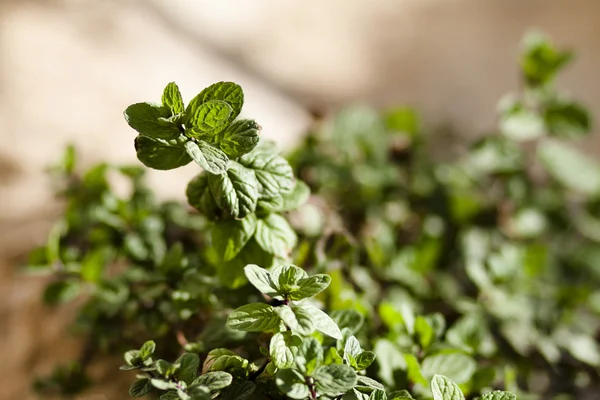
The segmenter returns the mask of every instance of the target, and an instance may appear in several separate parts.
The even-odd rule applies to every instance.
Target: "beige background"
[[[447,127],[463,138],[494,129],[497,98],[518,86],[516,61],[521,37],[528,28],[540,28],[551,34],[558,43],[577,49],[578,58],[560,80],[560,85],[589,105],[596,117],[600,116],[600,2],[596,0],[226,0],[215,1],[173,0],[13,0],[0,0],[0,290],[0,351],[4,357],[0,369],[5,398],[26,398],[31,372],[47,372],[53,363],[77,353],[77,341],[69,336],[58,339],[65,332],[69,311],[46,311],[38,304],[42,280],[20,276],[14,267],[30,247],[43,241],[57,208],[42,170],[55,159],[67,141],[76,143],[86,164],[105,159],[117,162],[136,162],[132,144],[133,134],[121,116],[128,103],[157,99],[166,82],[177,80],[187,100],[211,82],[234,79],[244,86],[247,103],[244,113],[257,119],[263,127],[263,136],[277,139],[286,148],[293,146],[309,123],[308,107],[329,111],[351,102],[367,102],[380,107],[402,103],[415,105],[422,113],[430,132]],[[191,165],[179,171],[151,173],[152,183],[163,197],[181,197],[186,180],[197,170]],[[94,390],[85,398],[119,399],[127,396],[113,392],[112,365],[104,378],[108,388]],[[594,134],[587,149],[598,153],[598,136]],[[121,380],[128,381],[129,375],[116,373]]]

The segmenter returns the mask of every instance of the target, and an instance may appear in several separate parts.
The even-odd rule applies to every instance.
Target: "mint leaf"
[[[482,396],[480,400],[516,400],[518,397],[514,394],[510,392],[504,391],[493,391]]]
[[[150,341],[145,342],[142,346],[139,351],[139,357],[141,360],[145,360],[149,358],[154,352],[156,347],[155,342],[150,340]]]
[[[257,225],[257,219],[255,214],[251,214],[240,220],[231,220],[217,221],[213,226],[211,230],[211,243],[215,248],[221,258],[225,261],[231,260],[239,253],[254,233]]]
[[[316,329],[321,332],[335,339],[342,339],[343,336],[339,328],[333,320],[324,312],[316,307],[309,304],[302,304],[302,308],[311,316],[313,322]]]
[[[269,353],[271,360],[277,368],[291,368],[294,364],[294,353],[296,352],[299,339],[297,336],[293,336],[292,332],[287,331],[282,333],[277,333],[271,337],[269,348]]]
[[[198,165],[211,174],[222,174],[228,169],[229,157],[219,149],[202,140],[195,142],[191,140],[185,143],[185,149],[187,153]]]
[[[477,367],[475,360],[470,356],[460,353],[441,353],[428,356],[422,361],[421,372],[425,378],[431,379],[436,374],[444,375],[453,381],[459,384],[465,383],[470,380]]]
[[[227,102],[219,100],[213,100],[202,104],[197,108],[192,116],[188,119],[187,124],[189,128],[186,132],[189,136],[196,138],[210,138],[219,131],[224,128],[230,119],[233,109]]]
[[[250,283],[262,293],[273,298],[278,297],[278,285],[274,282],[270,273],[266,270],[254,264],[249,264],[244,268],[244,272]]]
[[[227,387],[220,392],[219,397],[220,400],[244,400],[251,396],[255,392],[256,386],[253,382],[249,381],[237,381]]]
[[[167,140],[160,138],[154,138],[143,135],[138,135],[135,140],[135,147],[138,159],[145,165],[150,168],[161,170],[168,170],[180,167],[188,164],[192,160],[185,150],[185,144],[188,140],[184,135],[180,135],[176,138]]]
[[[136,398],[142,397],[149,393],[153,387],[149,379],[140,379],[135,382],[130,386],[129,391],[129,396]]]
[[[305,375],[310,375],[316,368],[320,367],[324,360],[323,349],[320,343],[314,338],[310,337],[303,340],[299,348],[296,357],[296,364],[299,370]]]
[[[387,396],[385,391],[383,390],[377,389],[373,391],[369,397],[369,400],[387,400]]]
[[[192,179],[188,184],[186,192],[188,203],[210,219],[216,219],[220,215],[220,210],[209,187],[208,176],[210,174],[202,173]]]
[[[301,206],[307,201],[310,196],[310,188],[303,181],[297,180],[292,190],[288,192],[282,194],[282,204],[277,210],[273,210],[279,212],[295,210]]]
[[[219,348],[210,351],[208,354],[203,366],[202,370],[210,372],[215,371],[224,371],[229,373],[236,377],[244,377],[247,373],[248,361],[244,359],[232,351],[227,349]]]
[[[294,176],[293,171],[287,160],[277,154],[270,149],[261,147],[256,149],[240,158],[239,162],[243,165],[255,171],[257,179],[260,185],[260,192],[262,197],[267,198],[277,197],[281,193],[289,191],[294,187]]]
[[[198,355],[194,353],[184,353],[175,363],[180,365],[177,377],[182,381],[189,385],[197,376],[200,364],[200,360]]]
[[[194,387],[188,388],[187,393],[183,392],[180,388],[178,391],[179,396],[178,399],[193,400],[211,400],[211,394],[209,388],[202,386],[196,386]],[[190,396],[188,397],[185,396]]]
[[[324,274],[318,274],[307,278],[301,279],[297,284],[298,288],[294,292],[290,294],[290,300],[299,300],[311,297],[317,294],[326,289],[329,285],[331,281],[331,276]]]
[[[309,335],[313,333],[315,329],[312,317],[307,311],[298,307],[292,307],[285,305],[284,306],[276,307],[274,310],[285,324],[293,331],[303,335]]]
[[[293,399],[301,400],[306,399],[309,395],[309,389],[305,382],[304,376],[297,371],[290,369],[281,369],[276,373],[275,381],[278,388],[287,396]]]
[[[375,353],[370,351],[363,351],[361,354],[356,357],[356,369],[359,371],[365,370],[367,368],[373,363],[376,357]]]
[[[459,387],[447,377],[440,375],[434,375],[430,385],[434,400],[465,400],[465,398]]]
[[[330,364],[332,365],[323,366],[318,368],[313,375],[318,392],[326,395],[333,396],[345,393],[353,388],[357,380],[357,376],[354,370],[347,365],[341,364]]]
[[[139,133],[147,137],[169,140],[178,138],[181,132],[176,124],[166,120],[170,115],[165,109],[157,105],[149,103],[136,103],[128,107],[124,112],[124,116],[128,124]]]
[[[258,198],[258,184],[254,172],[235,162],[230,162],[230,166],[225,173],[218,175],[209,175],[208,183],[210,188],[219,207],[227,212],[234,218],[243,218],[255,211]]]
[[[287,298],[292,293],[299,289],[298,282],[304,278],[308,277],[307,273],[302,269],[293,265],[281,265],[275,268],[271,274],[273,281],[276,282],[278,289],[278,293]]]
[[[286,220],[281,215],[275,214],[271,214],[262,219],[259,219],[255,235],[255,239],[260,246],[266,251],[277,256],[283,257],[287,256],[297,243],[297,238],[295,233]]]
[[[178,87],[175,82],[170,82],[165,88],[163,92],[162,99],[162,105],[170,110],[172,115],[176,115],[180,114],[184,112],[184,105],[183,101],[182,96]]]
[[[212,391],[220,390],[230,385],[233,379],[232,375],[226,372],[220,371],[216,371],[214,372],[209,372],[202,375],[197,378],[192,382],[191,386],[201,385],[206,387]]]
[[[348,337],[344,346],[344,359],[348,364],[352,366],[356,366],[356,358],[362,353],[362,349],[358,340],[353,336]]]
[[[219,145],[224,152],[229,156],[233,158],[239,157],[253,150],[259,142],[259,135],[261,128],[254,120],[235,120],[228,128],[223,131],[218,140]]]
[[[276,327],[279,323],[279,319],[272,306],[264,303],[252,303],[238,308],[228,317],[226,325],[231,329],[250,332],[258,332],[267,331]]]
[[[244,101],[244,95],[241,87],[233,82],[218,82],[204,89],[195,97],[191,100],[186,109],[186,115],[190,116],[194,114],[199,107],[203,104],[210,101],[219,100],[227,102],[232,109],[229,119],[231,121],[237,117],[241,111]]]

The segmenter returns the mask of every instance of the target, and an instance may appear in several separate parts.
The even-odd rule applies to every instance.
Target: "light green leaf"
[[[225,153],[232,158],[236,158],[248,153],[255,148],[259,141],[259,135],[261,128],[254,120],[235,120],[228,128],[223,131],[218,140],[218,144]]]
[[[387,396],[385,391],[383,390],[377,389],[373,391],[369,397],[369,400],[387,400]]]
[[[484,394],[481,398],[481,400],[515,400],[517,399],[516,395],[510,392],[504,391],[495,391],[488,393]]]
[[[379,376],[383,382],[390,386],[394,385],[394,371],[401,369],[405,371],[407,366],[402,353],[394,343],[387,339],[379,339],[375,344],[374,351],[377,357],[379,368]]]
[[[219,349],[210,350],[204,363],[203,370],[208,372],[217,371],[225,371],[237,377],[244,377],[247,373],[248,361],[244,359],[235,353],[227,349],[219,348]]]
[[[298,284],[301,279],[308,277],[307,273],[302,269],[293,265],[281,265],[272,270],[271,276],[278,288],[278,293],[284,296],[287,296],[300,288]]]
[[[130,386],[129,391],[129,396],[136,398],[142,397],[149,393],[153,387],[149,379],[140,379],[135,382]]]
[[[353,336],[349,336],[346,340],[344,347],[344,358],[348,363],[349,365],[354,366],[356,365],[356,357],[362,353],[362,349],[358,340]]]
[[[143,360],[145,360],[149,358],[154,352],[156,346],[154,341],[150,340],[150,341],[145,342],[142,346],[139,351],[139,358]]]
[[[181,133],[177,125],[165,119],[171,116],[168,111],[160,106],[148,103],[138,103],[129,106],[124,113],[125,118],[128,124],[140,134],[151,138],[169,140],[177,139]]]
[[[172,115],[180,114],[184,112],[184,105],[183,101],[182,96],[178,87],[175,82],[170,82],[165,88],[163,92],[162,99],[162,103],[163,107],[170,109]]]
[[[357,375],[357,381],[356,388],[358,388],[362,390],[364,389],[368,389],[370,390],[374,389],[385,390],[384,386],[382,384],[375,380],[366,376],[361,375]]]
[[[543,142],[538,146],[537,155],[540,160],[544,165],[551,176],[567,188],[580,193],[591,195],[597,195],[600,191],[600,165],[588,157],[567,145],[558,141],[550,139]]]
[[[291,293],[289,297],[292,300],[299,300],[311,297],[317,294],[326,289],[329,285],[331,281],[331,276],[324,274],[317,274],[310,277],[302,279],[297,283],[298,288]]]
[[[206,173],[201,173],[195,177],[189,182],[186,190],[187,202],[208,218],[215,220],[220,214],[220,209],[209,187],[209,182],[208,178],[210,175]]]
[[[229,157],[219,149],[202,140],[195,142],[191,140],[185,143],[185,149],[188,154],[198,165],[211,174],[221,174],[228,170],[227,169],[229,164]]]
[[[244,100],[244,95],[241,87],[233,82],[218,82],[206,88],[190,101],[186,110],[186,115],[190,116],[194,115],[197,109],[204,103],[215,100],[219,100],[227,102],[232,109],[229,119],[231,121],[235,119],[239,114],[242,108]]]
[[[404,356],[407,368],[407,374],[410,381],[426,386],[428,382],[423,375],[421,371],[421,367],[418,360],[415,355],[409,353],[405,353]]]
[[[326,395],[335,396],[342,394],[352,389],[356,383],[357,379],[357,375],[353,369],[347,365],[341,364],[333,364],[320,367],[314,372],[313,376],[318,392]]]
[[[316,368],[320,367],[323,362],[324,357],[323,354],[323,349],[320,343],[314,338],[310,337],[303,340],[299,348],[296,357],[296,364],[298,369],[305,375],[310,375]]]
[[[460,353],[441,353],[428,356],[423,360],[421,370],[422,374],[427,378],[430,379],[437,373],[445,376],[459,384],[466,383],[477,369],[477,364],[473,358],[467,355]]]
[[[310,188],[303,181],[297,180],[292,190],[288,192],[283,193],[282,196],[283,203],[276,211],[281,212],[294,210],[298,208],[304,204],[309,199],[310,195]]]
[[[209,175],[208,182],[212,193],[219,207],[227,212],[234,218],[243,218],[255,211],[258,198],[258,184],[254,172],[237,163],[232,161],[228,170],[224,173],[220,175]]]
[[[278,285],[274,282],[270,273],[266,270],[254,264],[249,264],[244,268],[244,272],[250,283],[262,293],[274,298],[278,296]]]
[[[339,328],[335,322],[326,313],[314,306],[309,304],[302,304],[302,308],[311,316],[315,328],[322,333],[331,337],[335,339],[342,339],[342,334]]]
[[[179,379],[189,385],[197,376],[200,364],[200,360],[198,355],[194,353],[185,353],[175,362],[180,365],[180,367],[177,375]]]
[[[228,122],[233,111],[232,107],[227,102],[219,100],[214,100],[201,104],[195,111],[193,115],[189,118],[186,126],[190,126],[191,129],[185,131],[190,137],[200,138],[210,138],[225,127]]]
[[[367,368],[373,363],[376,357],[375,353],[370,351],[363,351],[361,354],[356,357],[356,369],[359,371],[365,370]]]
[[[282,333],[277,333],[271,337],[269,348],[269,353],[271,360],[277,368],[291,368],[294,364],[294,354],[297,350],[297,346],[294,346],[294,337],[290,331],[287,331]]]
[[[209,372],[202,375],[197,378],[192,382],[191,386],[201,385],[206,387],[212,391],[220,390],[230,385],[233,379],[232,375],[226,372],[220,371],[216,371],[214,372]]]
[[[430,385],[434,400],[466,400],[462,392],[458,386],[448,378],[444,376],[440,375],[434,375]]]
[[[262,219],[259,219],[255,235],[255,239],[260,246],[266,251],[277,256],[283,257],[287,256],[297,243],[297,236],[286,220],[281,215],[275,214],[271,214]]]
[[[221,258],[225,261],[230,260],[238,254],[253,235],[257,225],[257,219],[255,214],[251,214],[240,220],[224,220],[215,222],[211,230],[211,243],[215,248]]]
[[[276,327],[279,323],[279,319],[272,306],[264,303],[251,303],[238,308],[228,317],[227,326],[231,329],[252,332],[258,332],[267,331]]]
[[[334,320],[340,329],[348,328],[352,334],[356,334],[361,328],[364,322],[364,316],[359,312],[350,308],[349,310],[335,310],[329,313],[330,317]]]
[[[298,307],[292,307],[285,305],[274,309],[284,323],[293,331],[303,335],[309,335],[313,333],[315,329],[312,317],[308,312]]]
[[[251,152],[241,157],[238,161],[246,167],[255,171],[257,179],[260,185],[260,189],[261,197],[268,198],[276,197],[283,193],[291,191],[295,183],[293,171],[287,160],[271,150],[263,148],[256,148]]]
[[[278,388],[289,398],[300,400],[306,399],[309,395],[309,389],[305,382],[304,377],[299,372],[292,369],[280,369],[276,375],[275,381]]]
[[[186,151],[185,144],[188,140],[184,135],[180,135],[176,138],[167,140],[160,138],[153,138],[143,135],[138,135],[135,140],[135,147],[138,159],[145,165],[150,168],[161,170],[168,170],[187,165],[192,160]]]
[[[428,348],[432,342],[435,336],[435,332],[426,319],[422,316],[417,316],[415,320],[414,327],[414,332],[417,337],[420,347],[424,349]]]

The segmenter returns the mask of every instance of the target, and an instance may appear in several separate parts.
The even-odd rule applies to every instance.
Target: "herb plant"
[[[597,341],[600,330],[600,165],[565,142],[588,133],[592,121],[582,105],[558,92],[555,76],[569,61],[572,54],[558,49],[540,35],[528,36],[520,64],[524,90],[502,100],[498,131],[479,140],[456,162],[439,162],[432,159],[416,113],[406,107],[379,113],[367,108],[348,108],[330,122],[319,122],[287,161],[271,142],[259,141],[260,125],[242,117],[243,91],[236,83],[219,82],[201,91],[186,107],[174,82],[165,87],[161,104],[138,103],[126,108],[125,119],[138,134],[134,142],[138,158],[146,167],[168,171],[194,162],[203,169],[189,184],[185,194],[195,212],[176,202],[159,203],[143,180],[144,168],[100,164],[80,175],[72,147],[53,170],[60,194],[66,199],[66,213],[53,229],[46,245],[32,251],[28,268],[52,275],[43,297],[50,306],[82,296],[86,298],[75,325],[88,342],[80,359],[35,382],[39,392],[72,395],[90,383],[85,370],[96,355],[125,352],[123,370],[136,370],[137,376],[128,393],[134,397],[151,396],[163,399],[217,399],[454,400],[477,398],[493,400],[553,398],[586,394],[600,378],[600,351]],[[130,182],[129,192],[118,194],[111,183],[115,173]]]

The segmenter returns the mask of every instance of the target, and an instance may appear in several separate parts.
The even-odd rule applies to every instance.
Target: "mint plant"
[[[458,160],[440,162],[433,157],[417,113],[408,107],[379,112],[365,107],[342,110],[332,121],[318,121],[300,146],[286,160],[273,143],[260,140],[260,127],[255,121],[240,117],[244,100],[242,88],[233,82],[219,82],[201,91],[186,106],[175,82],[165,87],[160,104],[136,103],[125,109],[125,120],[137,133],[135,148],[139,161],[148,168],[170,170],[195,162],[202,170],[186,187],[187,205],[157,201],[143,180],[144,168],[101,164],[81,173],[73,147],[67,150],[61,162],[52,169],[58,194],[65,199],[65,214],[52,230],[46,244],[31,252],[28,269],[49,276],[44,299],[51,307],[81,297],[83,305],[74,326],[86,341],[81,357],[35,383],[40,393],[72,396],[92,383],[85,371],[102,354],[125,354],[122,370],[133,371],[130,397],[191,400],[205,399],[460,400],[476,398],[491,400],[578,398],[596,390],[600,375],[600,277],[598,273],[600,166],[567,142],[587,134],[592,121],[584,106],[558,91],[554,79],[572,58],[571,52],[558,49],[540,35],[528,36],[520,62],[524,89],[501,100],[498,129],[476,141]],[[116,174],[129,183],[129,191],[117,191],[111,183]]]

